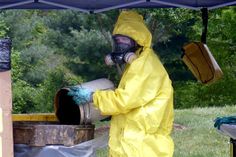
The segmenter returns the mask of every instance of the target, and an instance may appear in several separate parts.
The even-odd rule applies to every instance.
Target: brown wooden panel
[[[90,140],[94,138],[94,125],[69,125],[51,124],[49,123],[45,124],[41,124],[44,122],[38,123],[34,123],[24,122],[26,123],[19,122],[21,123],[14,122],[13,128],[14,144],[26,144],[32,146],[36,146],[55,145],[59,145],[70,146],[78,144],[82,142]]]

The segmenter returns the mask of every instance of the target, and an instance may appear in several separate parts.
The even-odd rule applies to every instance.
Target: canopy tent
[[[161,8],[176,7],[187,8],[197,10],[204,8],[213,9],[236,4],[236,0],[0,0],[0,9],[70,9],[77,10],[88,13],[97,13],[120,8]]]

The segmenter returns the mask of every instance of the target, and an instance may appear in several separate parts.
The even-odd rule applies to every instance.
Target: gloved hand
[[[68,95],[73,97],[73,99],[77,105],[83,105],[91,101],[92,97],[92,93],[94,93],[88,89],[81,87],[71,87],[69,93],[68,91]]]

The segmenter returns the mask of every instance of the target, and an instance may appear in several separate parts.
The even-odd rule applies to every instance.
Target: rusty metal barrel
[[[71,87],[66,87],[62,88],[57,92],[55,96],[54,103],[55,113],[59,121],[63,124],[73,124],[77,125],[82,124],[90,124],[98,120],[102,120],[107,118],[110,116],[105,116],[101,115],[99,110],[95,108],[93,102],[90,102],[83,105],[79,105],[74,102],[73,97],[68,95],[68,91],[69,92]],[[94,92],[97,90],[112,90],[114,89],[114,85],[110,80],[103,78],[99,79],[77,85],[75,87],[77,86],[88,89]]]

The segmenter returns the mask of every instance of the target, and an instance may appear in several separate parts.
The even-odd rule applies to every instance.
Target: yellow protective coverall
[[[112,115],[109,138],[109,156],[114,157],[170,157],[173,155],[174,145],[170,135],[173,123],[173,89],[170,80],[166,71],[158,58],[151,48],[151,42],[152,38],[151,34],[145,25],[142,16],[132,11],[122,11],[114,28],[113,34],[119,34],[128,36],[135,40],[139,45],[143,46],[141,53],[135,52],[139,57],[126,67],[118,87],[113,91],[96,91],[93,95],[93,101],[95,106],[100,110],[103,115]]]

